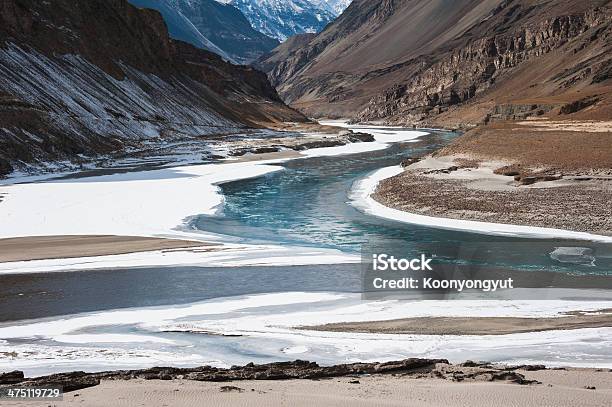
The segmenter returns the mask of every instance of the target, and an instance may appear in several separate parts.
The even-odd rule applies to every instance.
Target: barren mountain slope
[[[384,120],[433,123],[449,110],[455,111],[455,117],[445,118],[460,124],[472,124],[486,120],[487,116],[506,115],[509,111],[504,107],[496,107],[496,101],[502,94],[510,104],[531,97],[550,97],[583,89],[591,93],[605,93],[610,67],[610,2],[603,0],[574,1],[516,0],[493,1],[355,0],[339,19],[305,45],[292,51],[289,57],[273,64],[268,73],[284,100],[312,116],[347,116],[365,120]],[[481,104],[468,112],[456,112],[460,108],[476,100]],[[574,95],[560,98],[563,104],[573,102]],[[518,93],[517,85],[525,87],[524,91]],[[261,61],[259,66],[268,67],[265,61]]]
[[[272,70],[279,63],[287,59],[293,51],[308,44],[312,39],[316,37],[316,34],[312,33],[307,33],[303,34],[299,34],[292,36],[256,61],[252,63],[253,66],[265,72]]]
[[[270,72],[271,80],[286,101],[313,113],[308,107],[310,103],[324,101],[334,103],[328,112],[338,109],[340,115],[346,110],[354,112],[390,82],[387,78],[376,83],[362,79],[363,75],[409,60],[418,55],[432,52],[445,38],[460,34],[476,20],[480,19],[494,7],[497,1],[489,1],[479,6],[478,0],[453,2],[420,0],[415,1],[399,0],[355,0],[341,16],[308,44],[294,51],[289,58],[277,64]]]
[[[41,2],[32,0],[6,0],[0,6],[0,173],[47,161],[82,159],[88,156],[129,149],[149,142],[224,133],[270,121],[304,121],[304,117],[284,105],[263,74],[252,68],[228,64],[218,56],[185,43],[171,40],[161,15],[157,11],[138,9],[123,0],[90,0],[82,2],[59,0]]]

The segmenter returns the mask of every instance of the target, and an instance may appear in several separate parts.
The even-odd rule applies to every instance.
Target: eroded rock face
[[[392,86],[368,102],[368,106],[359,113],[358,119],[364,121],[382,119],[400,115],[413,118],[414,122],[426,120],[428,116],[442,113],[452,106],[467,102],[476,96],[486,91],[499,80],[503,80],[505,74],[527,61],[533,60],[557,50],[571,41],[577,41],[576,47],[586,48],[590,42],[598,41],[599,36],[609,37],[612,32],[611,16],[607,10],[599,9],[576,15],[563,15],[538,22],[518,30],[513,26],[511,32],[496,34],[475,40],[445,55],[432,65],[423,64],[424,68],[418,71],[408,82]],[[504,120],[524,119],[528,117],[546,113],[553,109],[555,105],[521,104],[502,104],[494,107],[489,118]],[[594,63],[585,66],[573,75],[561,82],[560,87],[570,87],[573,81],[577,81],[599,73],[604,68],[603,64]],[[498,8],[495,13],[504,15],[504,20],[513,18],[527,11],[517,6],[509,7],[512,1]],[[584,35],[588,31],[590,36]]]
[[[560,108],[559,113],[563,115],[566,114],[570,114],[578,112],[591,106],[597,103],[600,99],[597,97],[587,97],[572,102],[564,105]]]

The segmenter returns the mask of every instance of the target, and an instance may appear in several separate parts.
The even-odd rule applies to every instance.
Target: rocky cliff
[[[214,54],[169,38],[166,26],[159,12],[134,7],[125,0],[91,0],[83,2],[56,0],[42,2],[31,0],[7,0],[0,3],[0,173],[7,173],[14,169],[26,169],[29,165],[61,160],[85,160],[89,157],[116,151],[123,151],[153,142],[163,142],[230,132],[275,121],[305,121],[304,117],[284,105],[263,74],[253,68],[229,64]]]
[[[609,1],[593,0],[578,2],[566,0],[553,1],[527,0],[479,1],[461,0],[455,2],[407,0],[355,0],[337,21],[307,43],[296,48],[282,61],[260,61],[260,66],[266,68],[273,83],[287,102],[313,116],[346,116],[365,121],[381,120],[411,123],[469,125],[500,119],[527,117],[552,111],[564,113],[586,104],[578,101],[585,99],[593,111],[609,112],[610,90],[612,12]]]
[[[474,32],[483,27],[474,28],[465,35],[478,37],[444,54],[433,64],[423,63],[423,68],[415,70],[414,75],[402,83],[391,86],[369,101],[367,106],[357,114],[357,119],[368,121],[388,118],[402,121],[425,122],[455,106],[459,107],[470,102],[493,102],[493,107],[479,119],[482,123],[494,120],[520,119],[544,114],[556,109],[561,113],[573,113],[565,105],[581,100],[571,92],[577,88],[593,95],[610,92],[599,85],[609,80],[612,63],[610,41],[612,34],[612,15],[609,9],[595,7],[584,11],[576,10],[571,14],[549,14],[543,10],[540,15],[525,24],[525,17],[534,11],[506,1],[494,10],[484,32]],[[543,66],[551,66],[551,70],[540,71]],[[529,75],[529,69],[540,75]],[[594,103],[597,96],[590,96]],[[519,101],[529,98],[534,101]],[[558,100],[550,100],[557,95]]]

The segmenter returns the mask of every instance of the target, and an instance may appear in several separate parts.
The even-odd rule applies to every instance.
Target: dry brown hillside
[[[548,112],[570,114],[589,108],[591,118],[609,117],[610,89],[610,74],[612,70],[612,11],[607,0],[483,0],[459,0],[451,2],[440,0],[356,0],[339,19],[305,45],[295,48],[282,61],[272,61],[269,75],[285,101],[310,115],[351,117],[364,121],[387,121],[454,126],[468,126],[484,122],[541,115]]]

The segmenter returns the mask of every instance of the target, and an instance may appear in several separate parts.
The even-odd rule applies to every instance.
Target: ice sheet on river
[[[0,352],[11,352],[12,358],[0,358],[0,370],[21,369],[34,373],[80,369],[86,366],[91,370],[126,367],[121,355],[130,357],[128,366],[151,366],[170,362],[174,365],[189,365],[211,363],[219,366],[276,360],[309,359],[329,364],[356,361],[390,360],[408,357],[444,357],[458,363],[466,358],[513,363],[544,363],[550,366],[562,365],[612,367],[612,328],[585,329],[514,334],[509,335],[485,336],[367,334],[311,331],[294,328],[299,326],[338,322],[377,320],[425,316],[487,316],[554,317],[577,307],[586,311],[609,307],[609,302],[595,301],[574,302],[561,300],[547,301],[425,301],[408,302],[391,300],[364,302],[355,294],[293,292],[232,297],[178,306],[116,310],[68,316],[46,320],[24,321],[21,325],[0,327]]]

